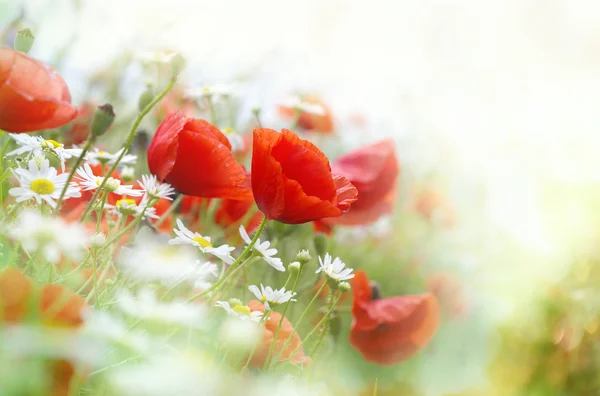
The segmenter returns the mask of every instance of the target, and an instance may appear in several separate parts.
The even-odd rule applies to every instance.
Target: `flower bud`
[[[322,256],[323,258],[327,252],[327,245],[328,243],[327,239],[325,235],[321,233],[318,233],[314,236],[313,241],[314,245],[318,256]]]
[[[21,52],[28,53],[31,49],[34,43],[35,38],[30,29],[27,28],[22,30],[17,33],[14,42],[14,49]]]
[[[288,265],[288,269],[293,272],[298,272],[301,270],[302,266],[301,262],[295,261]]]
[[[304,264],[310,261],[312,258],[308,250],[307,249],[303,249],[298,252],[296,258],[300,263]]]
[[[98,107],[95,112],[93,118],[90,130],[91,130],[92,136],[97,137],[103,135],[109,129],[113,122],[115,118],[115,114],[112,105],[108,104],[103,105]]]
[[[138,102],[138,109],[140,112],[144,110],[152,101],[154,99],[154,95],[152,87],[152,85],[148,84],[146,89],[140,96]]]
[[[233,299],[229,299],[228,302],[232,308],[238,305],[243,305],[241,300],[240,300],[236,298],[231,298]]]
[[[61,161],[57,154],[53,151],[45,151],[44,150],[43,155],[49,162],[50,166],[54,167],[55,168],[60,168],[61,166]]]
[[[90,237],[90,243],[92,247],[98,247],[103,246],[106,242],[106,235],[103,233],[100,232],[96,233]]]
[[[351,286],[349,282],[343,281],[338,284],[338,287],[341,292],[347,292],[351,290]]]
[[[183,70],[185,67],[185,60],[184,58],[181,54],[177,53],[171,57],[170,62],[172,73],[172,77],[174,78],[178,76]]]
[[[120,176],[123,181],[128,182],[133,181],[135,177],[135,169],[132,167],[126,166],[122,168]]]
[[[342,322],[341,317],[335,310],[331,312],[329,320],[329,331],[335,342],[337,340],[342,328]]]
[[[120,181],[119,180],[112,177],[109,177],[106,181],[104,185],[104,189],[109,192],[113,192],[118,189],[120,185]]]

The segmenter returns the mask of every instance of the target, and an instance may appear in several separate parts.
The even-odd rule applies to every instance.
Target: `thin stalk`
[[[137,117],[132,126],[129,132],[128,138],[124,147],[120,155],[106,174],[107,176],[103,178],[101,183],[88,204],[80,220],[81,223],[85,220],[91,208],[99,193],[103,188],[111,174],[113,173],[124,156],[131,146],[135,137],[135,134],[142,120],[163,97],[169,92],[176,82],[176,78],[173,77],[165,89],[147,105]]]
[[[55,211],[55,215],[58,216],[60,208],[67,190],[71,181],[84,158],[87,153],[90,149],[94,143],[96,138],[93,134],[87,141],[80,156],[77,159],[71,170],[57,202]]]
[[[277,342],[278,336],[288,309],[291,302],[291,299],[287,301],[287,302],[281,315],[281,317],[276,330],[273,341],[270,346],[267,357],[263,365],[263,370],[267,369],[268,364],[274,349],[275,343]],[[297,274],[294,284],[291,290],[292,294],[293,295],[298,284],[301,272],[301,269]],[[286,284],[287,286],[287,281]]]

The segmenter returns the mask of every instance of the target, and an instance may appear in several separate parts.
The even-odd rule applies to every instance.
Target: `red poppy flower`
[[[399,296],[377,299],[373,299],[372,291],[366,274],[362,271],[356,271],[355,276],[351,281],[354,297],[354,301],[352,310],[353,320],[350,336],[350,342],[363,356],[366,360],[382,365],[389,365],[401,362],[411,357],[420,349],[427,345],[437,330],[440,318],[439,307],[437,300],[433,294],[429,293],[417,295]]]
[[[399,165],[396,156],[394,142],[390,139],[385,139],[347,154],[337,159],[332,165],[332,171],[345,177],[357,188],[359,197],[350,210],[341,217],[325,220],[328,224],[345,225],[362,225],[372,223],[382,216],[391,213],[395,197],[396,183],[399,172]]]
[[[434,220],[434,218],[438,218],[444,227],[451,228],[456,224],[456,212],[446,196],[444,196],[440,190],[430,186],[424,186],[418,193],[415,198],[414,207],[417,212],[419,212],[430,221]]]
[[[274,130],[263,128],[254,130],[252,166],[252,188],[255,200],[259,208],[267,218],[290,224],[303,223],[328,217],[336,217],[347,211],[357,198],[357,190],[345,177],[332,174],[328,159],[318,148],[308,141],[300,139],[295,133],[285,129],[280,133]]]
[[[0,48],[0,129],[16,133],[38,131],[44,129],[56,128],[64,125],[71,121],[77,114],[77,109],[71,105],[71,96],[68,88],[62,77],[52,68],[37,60],[30,58],[26,54],[7,48]]]
[[[321,106],[322,114],[312,113],[304,111],[301,111],[298,117],[297,126],[308,131],[313,131],[328,134],[332,133],[334,129],[333,118],[330,110],[321,99],[315,96],[303,96],[302,101],[309,104]],[[280,113],[285,117],[292,118],[296,116],[296,109],[291,107],[282,105],[279,108]]]
[[[148,163],[150,171],[161,180],[169,183],[180,192],[187,195],[234,199],[251,199],[251,192],[245,170],[235,159],[231,151],[231,146],[226,136],[216,127],[206,121],[187,117],[182,112],[174,112],[167,116],[160,124],[148,148]]]

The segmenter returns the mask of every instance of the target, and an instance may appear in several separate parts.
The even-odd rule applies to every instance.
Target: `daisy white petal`
[[[253,247],[253,250],[261,255],[264,260],[270,265],[277,270],[284,272],[285,268],[280,258],[274,257],[278,252],[276,248],[270,248],[270,242],[268,241],[261,242],[259,237]],[[239,230],[240,234],[242,238],[246,243],[248,245],[252,242],[248,234],[243,225],[240,225]]]

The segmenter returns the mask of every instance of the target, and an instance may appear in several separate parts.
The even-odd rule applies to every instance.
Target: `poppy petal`
[[[175,112],[168,115],[160,124],[148,148],[148,163],[150,172],[157,176],[159,180],[163,181],[172,170],[176,160],[179,141],[177,137],[180,132],[187,121],[187,117],[181,112]]]

